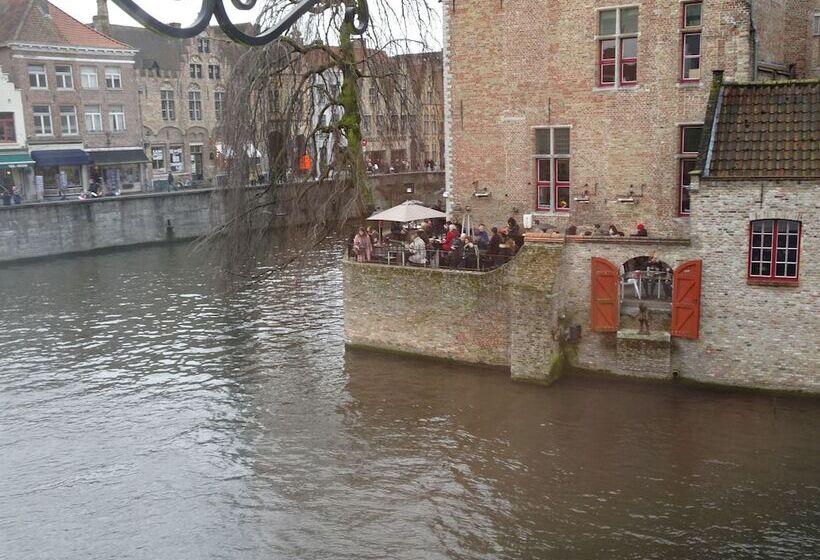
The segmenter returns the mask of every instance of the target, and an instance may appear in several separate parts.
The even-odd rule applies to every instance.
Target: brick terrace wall
[[[820,324],[820,237],[816,225],[820,219],[820,203],[817,196],[819,181],[741,182],[705,181],[693,196],[693,209],[692,240],[703,260],[703,283],[701,333],[699,341],[679,341],[678,368],[688,377],[702,381],[745,386],[820,392],[820,359],[818,355]],[[753,219],[778,219],[800,220],[803,224],[798,285],[793,287],[747,285],[749,223]]]
[[[510,367],[514,379],[547,380],[555,346],[551,336],[553,325],[552,293],[560,259],[561,246],[549,247],[527,247],[508,265],[487,273],[463,272],[435,269],[362,264],[350,261],[344,262],[345,331],[348,342],[352,344],[488,365]]]
[[[628,232],[639,222],[645,223],[653,235],[675,238],[687,235],[688,219],[678,217],[678,175],[679,124],[703,122],[712,69],[724,68],[727,81],[750,79],[750,30],[748,2],[739,0],[705,1],[701,82],[679,85],[681,1],[675,0],[644,1],[640,3],[637,88],[597,88],[597,8],[630,4],[613,0],[575,0],[571,2],[545,2],[541,0],[510,0],[503,2],[461,0],[455,4],[444,2],[450,79],[448,119],[451,144],[450,169],[455,206],[470,207],[475,220],[501,225],[511,215],[535,211],[534,126],[571,126],[571,198],[598,187],[589,205],[575,205],[571,219],[577,224],[611,223]],[[614,199],[645,184],[645,197],[636,205],[616,203]],[[558,212],[541,219],[562,227],[571,217]],[[473,198],[473,183],[492,192],[489,198]]]
[[[496,366],[510,366],[510,300],[505,288],[505,271],[500,269],[487,273],[453,272],[439,269],[370,265],[346,261],[344,265],[345,333],[349,343],[382,349],[403,351],[428,356]]]

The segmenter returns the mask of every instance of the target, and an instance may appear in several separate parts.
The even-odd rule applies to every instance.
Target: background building
[[[30,152],[35,163],[34,175],[37,192],[47,197],[80,192],[96,184],[107,190],[140,190],[145,182],[145,161],[134,65],[135,51],[128,45],[110,38],[81,23],[44,0],[2,0],[3,18],[0,22],[0,65],[8,69],[10,80],[21,90]]]
[[[210,27],[197,37],[183,40],[167,37],[140,27],[113,25],[109,24],[105,0],[98,0],[98,15],[94,19],[94,26],[114,37],[135,47],[144,139],[151,159],[152,175],[155,189],[166,188],[169,172],[180,184],[211,184],[218,173],[217,161],[222,144],[218,129],[225,107],[226,80],[230,77],[232,62],[242,51],[216,27]]]

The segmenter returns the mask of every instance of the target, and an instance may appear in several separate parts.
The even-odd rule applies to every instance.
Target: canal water
[[[211,559],[778,558],[809,558],[820,551],[820,401],[699,389],[676,385],[571,375],[548,388],[510,383],[504,373],[343,348],[341,274],[336,249],[321,250],[255,289],[226,295],[214,265],[182,244],[16,264],[0,270],[0,559]],[[433,336],[448,325],[445,316],[417,336]]]

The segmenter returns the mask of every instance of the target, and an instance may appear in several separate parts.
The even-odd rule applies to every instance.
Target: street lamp
[[[267,44],[279,38],[303,15],[325,0],[302,0],[279,22],[273,27],[258,35],[249,35],[240,30],[230,19],[227,13],[224,0],[202,0],[200,11],[194,23],[189,27],[178,27],[163,23],[149,14],[133,0],[113,0],[115,4],[143,26],[156,32],[175,38],[181,39],[194,37],[206,29],[212,17],[216,17],[217,22],[224,33],[234,41],[251,46],[259,46]],[[366,31],[369,21],[367,0],[357,0],[357,7],[347,7],[345,13],[345,21],[352,23],[354,34],[361,35]],[[234,7],[241,10],[251,10],[256,4],[258,0],[231,0]]]

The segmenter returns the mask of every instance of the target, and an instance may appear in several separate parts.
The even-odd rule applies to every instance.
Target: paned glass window
[[[84,107],[84,115],[85,127],[87,132],[102,132],[103,130],[101,107],[98,105],[89,105]]]
[[[215,117],[217,121],[221,120],[223,116],[224,106],[224,92],[218,91],[214,93],[214,105]]]
[[[162,119],[166,121],[172,121],[176,119],[175,108],[174,90],[164,89],[160,91],[161,97],[161,111]]]
[[[87,89],[98,89],[99,86],[97,68],[93,66],[80,66],[81,78],[81,84],[82,88]]]
[[[105,81],[107,89],[122,89],[122,80],[121,71],[119,67],[105,67]]]
[[[14,118],[14,113],[10,112],[0,112],[0,143],[12,143],[16,142],[16,134]]]
[[[684,31],[682,35],[681,56],[681,75],[680,77],[682,81],[696,81],[700,80],[701,38],[700,28],[702,24],[702,19],[701,14],[702,6],[702,2],[692,2],[683,4],[683,10],[682,23]]]
[[[536,207],[540,210],[570,211],[570,129],[566,127],[535,128],[535,152],[536,196]]]
[[[750,225],[749,270],[749,280],[758,280],[797,281],[799,273],[800,244],[801,226],[800,222],[791,220],[766,219],[753,221]]]
[[[598,80],[599,86],[631,85],[637,83],[638,49],[638,7],[625,7],[603,10],[599,11],[598,34],[598,51],[599,71]]]
[[[198,38],[197,43],[197,48],[198,52],[203,53],[210,53],[210,42],[208,38]]]
[[[702,130],[702,126],[684,126],[680,128],[679,161],[679,179],[678,183],[679,203],[679,215],[688,216],[690,212],[690,192],[691,178],[690,173],[696,168]]]
[[[221,79],[221,69],[219,65],[213,64],[208,64],[208,73],[209,79],[217,80]]]
[[[60,115],[61,135],[75,135],[79,134],[77,114],[76,108],[73,106],[60,106]]]
[[[28,65],[28,71],[30,86],[33,89],[47,89],[48,86],[46,70],[44,65]]]
[[[202,79],[202,64],[196,63],[192,63],[189,65],[190,73],[190,77],[193,79]]]
[[[55,65],[55,73],[58,89],[69,90],[74,89],[72,67],[69,65]]]
[[[35,105],[32,107],[34,122],[34,134],[40,136],[49,136],[53,134],[50,105]]]
[[[192,90],[188,92],[189,110],[189,116],[190,120],[194,121],[198,121],[202,120],[202,112],[201,91]]]
[[[109,130],[112,132],[121,132],[126,130],[125,117],[123,106],[119,105],[113,105],[109,107]]]

